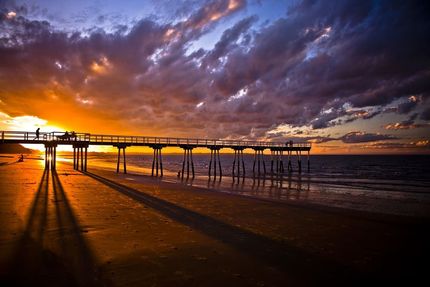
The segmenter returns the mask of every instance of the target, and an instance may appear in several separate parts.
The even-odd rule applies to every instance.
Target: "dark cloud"
[[[420,118],[420,119],[428,121],[430,121],[430,107],[429,107],[421,113]]]
[[[408,121],[401,121],[403,122],[391,123],[384,126],[384,129],[389,130],[398,130],[413,129],[426,127],[430,127],[430,124],[418,124]]]
[[[274,139],[277,141],[293,140],[295,142],[307,142],[315,144],[318,144],[335,141],[341,141],[346,144],[363,143],[376,142],[389,140],[398,139],[398,138],[391,135],[378,134],[372,133],[367,133],[359,131],[350,132],[340,137],[322,136],[290,136],[286,137],[280,133],[276,133],[270,134],[269,139]]]
[[[338,138],[329,136],[320,136],[298,137],[288,137],[288,139],[292,139],[296,142],[307,142],[319,144],[334,141],[341,141],[348,144],[374,142],[398,139],[398,138],[390,135],[378,134],[361,132],[357,131],[355,132],[350,132]]]
[[[380,142],[372,143],[369,145],[364,148],[380,149],[383,150],[390,149],[394,149],[407,150],[405,149],[414,150],[426,150],[430,149],[430,141],[428,140],[417,140],[419,141],[414,141],[406,143],[392,142]]]
[[[337,140],[337,139],[329,137],[323,137],[319,136],[317,137],[313,137],[309,138],[308,137],[306,141],[312,143],[321,144],[319,143],[324,143],[332,141]]]
[[[411,115],[409,119],[400,122],[394,123],[390,123],[386,125],[383,126],[384,129],[389,130],[403,130],[414,129],[419,128],[430,127],[430,123],[416,123],[415,121],[418,116],[418,113],[416,113]]]
[[[346,122],[350,122],[355,120],[358,119],[370,119],[378,115],[382,112],[380,108],[373,110],[367,110],[363,109],[346,111],[346,113],[349,117],[346,121]]]
[[[337,109],[331,108],[330,110],[326,110],[321,113],[317,118],[311,121],[311,125],[313,129],[318,129],[325,128],[331,126],[336,125],[336,122],[332,120],[338,119],[346,114],[345,109],[341,108]]]
[[[205,58],[205,65],[216,66],[220,63],[220,58],[223,57],[236,47],[236,42],[243,33],[245,33],[258,18],[258,17],[254,16],[250,16],[242,20],[237,23],[231,28],[227,29],[223,34],[221,38],[216,44],[213,50],[211,50]]]
[[[400,104],[397,107],[397,112],[400,114],[406,114],[410,112],[417,106],[420,101],[420,99],[414,96],[410,96],[412,97],[409,97],[408,101]]]
[[[207,25],[210,21],[215,21],[225,16],[243,8],[246,4],[246,0],[213,0],[205,3],[185,21],[182,24],[188,28],[197,28],[199,29]]]
[[[25,9],[2,3],[0,10],[0,97],[3,104],[0,108],[11,115],[25,114],[42,116],[49,119],[52,115],[40,108],[40,102],[54,106],[60,103],[90,117],[99,112],[110,119],[133,124],[134,129],[175,136],[194,136],[260,138],[283,123],[294,127],[306,125],[319,129],[360,119],[370,119],[389,110],[404,115],[416,112],[419,106],[425,111],[419,117],[429,119],[430,63],[428,40],[430,34],[429,6],[427,1],[300,1],[290,9],[286,17],[257,28],[255,16],[242,19],[225,31],[212,50],[190,50],[193,43],[211,30],[216,23],[246,7],[246,1],[218,0],[203,4],[198,1],[189,1],[191,10],[179,13],[187,19],[172,23],[161,23],[153,19],[142,19],[131,26],[121,28],[111,34],[97,28],[86,33],[57,31],[49,22],[30,20],[25,17]],[[391,139],[386,135],[352,132],[339,139],[346,143]],[[386,106],[400,99],[409,99],[390,109]],[[17,17],[6,17],[12,7],[17,10]]]
[[[374,3],[367,1],[356,1],[334,2],[313,1],[304,2],[291,12],[288,19],[281,19],[257,33],[250,50],[231,52],[223,70],[217,74],[217,88],[228,96],[246,87],[249,95],[277,105],[272,110],[272,114],[281,113],[272,120],[297,125],[310,124],[315,128],[324,128],[333,124],[333,120],[344,115],[344,111],[336,106],[345,103],[349,103],[356,107],[381,106],[391,103],[394,99],[417,94],[427,97],[430,86],[428,81],[430,58],[422,49],[426,44],[424,35],[430,35],[427,7],[424,2],[415,2],[385,1]],[[409,113],[416,106],[416,102],[408,102],[398,108],[399,113]],[[334,103],[335,112],[323,113],[330,108],[326,102]],[[413,30],[412,34],[407,35],[408,41],[403,41],[401,34]],[[380,113],[376,111],[360,118],[369,119]],[[413,14],[416,20],[410,20]],[[349,121],[356,120],[350,117]]]
[[[368,133],[356,131],[357,132],[350,132],[339,138],[339,139],[345,143],[363,143],[367,142],[380,141],[393,139],[397,139],[396,137],[389,135],[380,134]]]

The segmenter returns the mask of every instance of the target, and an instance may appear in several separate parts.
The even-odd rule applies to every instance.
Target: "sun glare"
[[[55,125],[49,124],[47,120],[42,119],[36,116],[28,116],[30,115],[22,116],[12,117],[2,112],[1,118],[4,119],[0,123],[0,129],[3,130],[26,131],[32,132],[39,128],[44,131],[48,132],[55,131],[61,131],[64,130],[60,127]]]
[[[56,125],[51,124],[46,120],[40,118],[36,116],[32,116],[30,115],[13,117],[8,115],[4,113],[0,113],[0,130],[21,131],[31,132],[35,132],[37,128],[40,128],[40,132],[42,133],[46,132],[63,131],[64,129]],[[44,146],[37,144],[23,144],[24,147],[41,151],[44,151]]]

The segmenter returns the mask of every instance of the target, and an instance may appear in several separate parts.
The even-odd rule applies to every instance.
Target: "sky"
[[[0,130],[35,130],[38,126],[43,131],[71,131],[107,134],[254,140],[312,142],[314,153],[338,154],[397,153],[430,153],[430,5],[428,1],[390,1],[248,0],[179,1],[163,0],[143,1],[85,0],[65,1],[43,0],[0,0]]]

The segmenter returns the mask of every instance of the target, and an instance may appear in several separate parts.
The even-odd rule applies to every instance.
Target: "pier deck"
[[[68,140],[58,138],[63,136],[65,132],[57,132],[41,133],[37,139],[35,132],[17,131],[2,131],[0,142],[5,143],[32,144],[44,144],[55,143],[58,145],[72,145],[79,143],[91,145],[110,146],[124,145],[129,146],[146,146],[151,147],[154,145],[161,145],[165,147],[178,147],[189,146],[207,148],[215,147],[236,149],[234,148],[248,148],[252,149],[256,148],[289,150],[296,151],[296,150],[307,151],[311,149],[311,144],[303,142],[288,144],[284,142],[251,141],[233,140],[208,139],[188,138],[155,137],[143,136],[113,135],[108,135],[84,133],[76,133],[76,138],[71,138]]]
[[[233,177],[235,168],[237,166],[237,176],[245,176],[245,167],[243,159],[243,149],[251,149],[255,151],[253,170],[253,174],[266,174],[264,150],[268,149],[271,153],[271,174],[278,173],[284,173],[283,152],[287,152],[288,158],[287,172],[292,172],[291,158],[295,151],[298,163],[298,171],[302,172],[301,157],[303,152],[307,152],[308,158],[308,171],[309,169],[309,156],[312,144],[304,142],[295,143],[291,141],[287,142],[252,141],[186,138],[156,137],[120,135],[111,135],[84,133],[45,132],[11,131],[1,131],[0,144],[43,144],[45,148],[45,167],[55,169],[56,161],[56,149],[58,145],[69,145],[73,147],[74,169],[87,171],[87,151],[90,146],[113,146],[118,148],[117,172],[119,172],[121,157],[121,149],[123,154],[123,170],[126,174],[126,158],[125,151],[128,146],[144,146],[152,148],[154,152],[152,167],[152,176],[163,176],[161,149],[168,147],[178,147],[184,149],[184,158],[182,172],[182,178],[186,172],[187,177],[191,176],[189,167],[194,178],[194,166],[191,152],[195,148],[208,148],[212,154],[209,164],[209,175],[217,176],[217,169],[219,168],[219,176],[222,176],[221,164],[219,151],[226,148],[235,150],[235,159],[233,163]],[[263,170],[260,169],[260,162]],[[185,162],[187,167],[185,171]]]

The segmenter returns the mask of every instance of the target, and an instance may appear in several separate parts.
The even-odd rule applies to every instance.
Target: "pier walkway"
[[[266,175],[266,168],[264,150],[270,150],[270,174],[281,174],[293,171],[291,161],[294,154],[297,159],[298,172],[302,172],[302,152],[307,153],[307,166],[309,171],[310,165],[309,158],[311,147],[311,143],[275,142],[208,139],[158,137],[115,135],[108,135],[83,133],[45,132],[40,133],[24,131],[1,131],[0,144],[43,144],[45,148],[45,168],[56,169],[56,148],[60,145],[70,145],[73,149],[73,165],[76,170],[86,171],[88,159],[87,154],[89,146],[112,146],[118,148],[117,173],[120,169],[121,159],[121,150],[123,159],[123,172],[126,173],[126,148],[132,146],[145,146],[153,149],[152,176],[163,176],[162,149],[168,147],[178,147],[184,150],[181,176],[194,177],[193,148],[206,148],[210,150],[210,158],[208,175],[216,177],[219,169],[218,177],[222,175],[220,156],[220,149],[232,149],[234,153],[234,159],[232,169],[233,176],[245,176],[245,166],[243,158],[243,150],[248,149],[254,150],[253,175]],[[284,152],[287,157],[287,170],[284,169]]]

